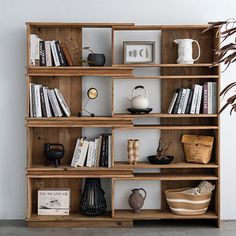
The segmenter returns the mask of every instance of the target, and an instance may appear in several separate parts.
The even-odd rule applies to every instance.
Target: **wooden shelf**
[[[188,216],[184,216],[172,214],[171,212],[158,210],[147,210],[145,209],[141,210],[141,212],[137,214],[132,212],[133,211],[126,209],[128,210],[115,210],[115,213],[113,218],[128,219],[152,220],[169,219],[216,219],[219,217],[213,212],[207,212],[207,213],[202,215]]]
[[[148,162],[139,162],[135,165],[131,165],[126,162],[115,162],[114,167],[112,168],[127,169],[153,169],[157,168],[166,169],[173,169],[171,168],[178,169],[184,169],[193,168],[195,169],[200,168],[198,169],[207,168],[216,168],[220,167],[216,164],[214,163],[203,164],[191,163],[183,162],[167,164],[163,165],[157,164],[151,164]]]
[[[217,75],[167,75],[161,76],[162,75],[158,76],[136,76],[124,77],[120,77],[118,76],[113,78],[116,79],[122,80],[129,79],[142,79],[140,80],[147,79],[182,79],[201,79],[205,80],[212,79],[217,79],[220,77]]]
[[[151,117],[164,118],[211,118],[218,117],[218,114],[174,114],[162,113],[158,113],[140,114],[135,114],[135,115],[128,113],[116,113],[112,115],[112,117],[121,118],[147,118]]]
[[[185,30],[202,30],[210,26],[208,25],[135,25],[133,26],[115,26],[114,25],[113,30],[117,31],[115,30],[182,30],[180,29]]]
[[[78,117],[73,116],[69,117],[58,117],[44,118],[46,117],[40,118],[26,118],[26,126],[29,127],[121,127],[119,126],[129,127],[133,126],[132,119],[133,118],[126,118],[104,117],[97,117],[99,116],[93,117]]]
[[[40,66],[42,67],[27,67],[27,75],[30,76],[110,76],[114,77],[119,76],[126,76],[128,77],[133,75],[133,68],[131,67],[94,67],[78,66],[74,66],[68,67],[70,66],[64,67],[44,67]]]
[[[183,174],[175,173],[177,174],[159,173],[135,173],[133,177],[121,178],[124,180],[159,180],[163,181],[168,180],[166,181],[181,180],[218,180],[218,177],[214,175],[208,174]],[[116,179],[121,179],[119,178],[113,178]]]

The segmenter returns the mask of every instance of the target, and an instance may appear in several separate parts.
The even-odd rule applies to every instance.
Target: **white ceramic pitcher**
[[[178,43],[178,56],[177,63],[180,64],[192,64],[199,59],[201,53],[200,49],[200,45],[199,44],[196,40],[190,39],[175,39],[174,41],[177,45]],[[197,58],[193,59],[192,54],[192,44],[193,42],[197,44],[198,50],[198,54]]]

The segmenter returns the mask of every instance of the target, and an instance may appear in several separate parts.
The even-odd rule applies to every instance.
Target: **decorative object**
[[[205,214],[207,210],[211,200],[212,192],[216,186],[206,181],[202,181],[196,188],[188,187],[187,188],[171,189],[165,191],[165,194],[167,202],[173,214],[182,215],[198,215]]]
[[[92,100],[96,99],[98,95],[98,90],[95,88],[89,88],[87,92],[87,97],[88,97],[86,101],[84,106],[83,107],[82,111],[78,113],[78,117],[81,117],[83,115],[83,111],[88,112],[86,113],[90,114],[91,117],[95,117],[95,114],[90,112],[86,109],[86,105],[87,106],[89,101]]]
[[[191,162],[198,163],[206,164],[210,162],[213,145],[214,137],[210,136],[189,135],[184,135],[182,136],[182,140],[181,142],[183,143],[184,151],[187,162]]]
[[[55,166],[56,167],[61,164],[60,161],[63,158],[64,154],[64,146],[61,144],[55,144],[45,143],[44,146],[44,152],[47,159],[46,164],[46,165],[50,165],[51,162],[53,162]]]
[[[133,189],[131,190],[132,192],[130,196],[129,197],[129,201],[128,199],[129,204],[132,209],[133,213],[138,213],[140,212],[142,207],[143,207],[144,203],[145,200],[147,195],[145,190],[142,188],[138,188],[140,189]],[[144,194],[143,196],[140,192],[141,190]]]
[[[147,97],[147,92],[144,87],[145,86],[139,85],[135,87],[132,91],[132,97],[130,100],[128,97],[128,99],[131,103],[132,108],[136,109],[140,109],[143,110],[148,108],[149,102],[149,101]],[[140,93],[137,95],[135,95],[135,92],[139,89],[141,89],[144,93],[144,95],[141,95]]]
[[[105,193],[101,186],[101,183],[99,178],[86,178],[85,180],[85,184],[82,196],[80,202],[80,211],[84,214],[90,216],[98,216],[103,214],[106,210],[106,201],[104,195]]]
[[[180,64],[192,64],[200,58],[201,50],[200,52],[200,47],[199,43],[195,40],[191,39],[175,39],[174,41],[177,45],[178,43],[178,56],[177,63]],[[192,44],[193,42],[196,43],[198,50],[198,54],[197,58],[193,59],[192,54]]]
[[[123,43],[124,63],[125,64],[140,64],[147,63],[145,64],[155,63],[155,41],[124,41]]]
[[[90,47],[85,47],[81,50],[87,50],[91,53],[88,54],[87,61],[86,60],[82,62],[87,62],[89,66],[104,66],[106,61],[105,55],[100,53],[94,53]]]
[[[137,164],[139,157],[139,140],[137,139],[128,139],[127,142],[128,159],[128,163],[133,165]]]
[[[44,189],[39,189],[38,192],[38,215],[69,215],[70,207],[70,189],[66,188],[67,189],[59,189],[61,188],[55,189],[46,188]]]
[[[147,114],[148,114],[154,109],[152,108],[140,109],[132,108],[128,108],[127,111],[131,112],[129,113],[136,115],[134,114],[138,114],[141,115],[142,113]]]
[[[235,62],[236,60],[236,41],[235,43],[236,35],[236,31],[235,26],[236,20],[233,18],[231,18],[225,21],[212,22],[208,22],[210,25],[207,29],[203,30],[202,34],[212,29],[216,29],[216,37],[220,37],[222,40],[221,44],[222,43],[227,40],[228,43],[227,43],[222,47],[215,51],[216,58],[212,66],[222,63],[226,64],[226,69],[225,67],[224,72],[230,65],[230,64]],[[222,113],[230,104],[232,106],[230,110],[230,114],[231,116],[233,111],[236,112],[236,95],[235,90],[231,90],[235,88],[236,82],[232,82],[225,87],[219,95],[223,97],[224,98],[227,93],[231,91],[233,91],[233,96],[231,93],[226,102],[220,110],[218,114]],[[234,37],[230,40],[228,39],[233,36]]]

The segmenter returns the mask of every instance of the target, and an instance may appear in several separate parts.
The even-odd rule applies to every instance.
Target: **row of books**
[[[202,85],[197,84],[193,84],[192,88],[178,88],[175,93],[174,93],[168,109],[167,113],[172,114],[201,114],[199,113],[208,114],[214,114],[218,111],[216,106],[217,102],[217,86],[216,82],[206,82]]]
[[[54,89],[50,89],[39,84],[29,83],[30,88],[30,92],[29,96],[30,100],[30,117],[53,117],[51,116],[61,117],[65,115],[66,115],[68,118],[71,114],[70,110],[62,94],[59,89],[55,88]]]
[[[59,41],[54,40],[46,41],[45,41],[41,39],[35,34],[31,34],[30,37],[30,62],[31,66],[71,66],[73,65],[72,60],[68,51],[67,47]]]
[[[89,141],[84,138],[81,138],[77,139],[76,145],[73,156],[71,164],[72,167],[81,167],[85,166],[90,167],[111,167],[111,134],[101,134],[99,137],[92,141]]]

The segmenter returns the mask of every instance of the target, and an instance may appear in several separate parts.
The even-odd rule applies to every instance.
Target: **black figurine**
[[[62,159],[64,155],[64,146],[61,144],[55,144],[45,143],[44,146],[44,152],[47,159],[46,164],[46,165],[50,165],[51,161],[55,166],[55,167],[59,167],[57,166],[61,164],[60,161],[60,159]]]

